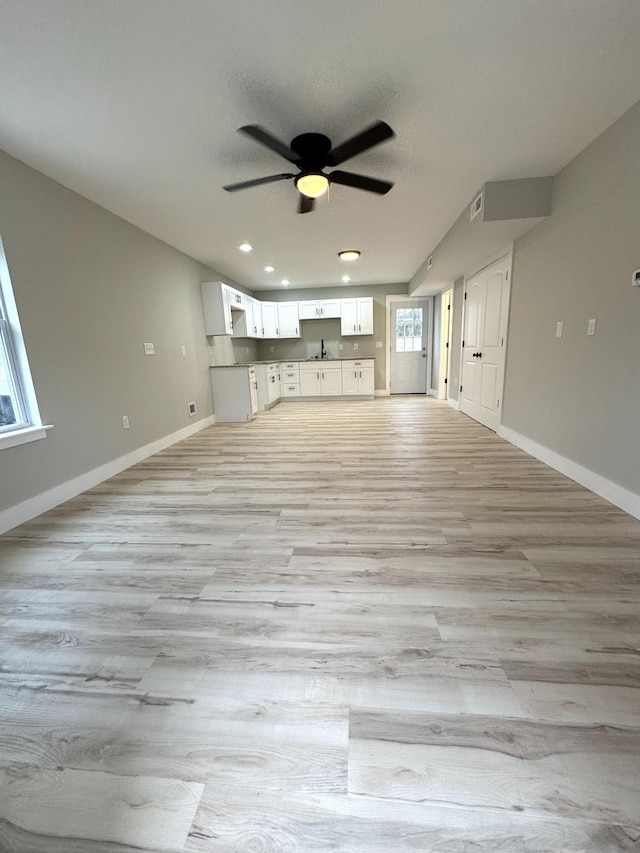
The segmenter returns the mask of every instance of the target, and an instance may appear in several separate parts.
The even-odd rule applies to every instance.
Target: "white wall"
[[[207,339],[204,333],[199,285],[201,280],[218,277],[216,273],[9,156],[0,152],[0,226],[43,422],[55,424],[45,440],[0,450],[0,512],[76,478],[211,416]],[[143,342],[154,342],[157,355],[144,357]],[[197,402],[197,416],[189,419],[187,405],[191,401]],[[128,414],[132,428],[124,432],[121,417]]]
[[[640,266],[640,102],[587,148],[554,178],[552,217],[515,243],[503,423],[506,428],[640,497],[640,287],[631,288],[631,272]],[[597,319],[596,336],[587,337],[588,319]],[[555,338],[556,322],[564,322],[564,337]]]

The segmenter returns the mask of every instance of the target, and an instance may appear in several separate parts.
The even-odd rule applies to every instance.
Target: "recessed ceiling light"
[[[248,253],[252,251],[253,248],[252,245],[247,242],[244,242],[238,246],[239,250],[244,253]]]
[[[271,265],[268,265],[264,267],[264,271],[268,273],[270,273],[274,272],[275,268]]]
[[[284,278],[283,280],[282,278],[281,284],[284,286],[288,286],[290,283],[288,279]]]
[[[346,284],[346,283],[350,282],[350,277],[347,275],[343,275],[341,281],[342,279],[342,282]]]
[[[360,256],[360,251],[356,250],[344,250],[338,253],[338,257],[343,261],[353,261],[357,260]]]

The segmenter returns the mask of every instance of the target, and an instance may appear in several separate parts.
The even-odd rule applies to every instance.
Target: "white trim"
[[[51,509],[127,469],[133,465],[215,423],[215,416],[212,415],[144,446],[75,478],[37,495],[21,503],[0,512],[0,535],[25,522]]]
[[[454,399],[450,397],[447,398],[447,399],[449,406],[455,410],[460,412],[460,404],[459,400]]]
[[[437,399],[444,399],[444,397],[440,395],[439,389],[435,388],[431,388],[427,391],[428,395],[433,397]]]
[[[384,389],[376,389],[374,393],[374,397],[379,397],[390,396],[389,390],[386,388]]]
[[[640,496],[540,444],[510,428],[501,425],[498,431],[498,435],[507,441],[583,486],[636,518],[640,519]]]
[[[53,425],[44,425],[42,426],[32,426],[14,430],[4,433],[0,433],[0,451],[12,447],[17,446],[41,439],[46,438],[46,430],[53,428]]]

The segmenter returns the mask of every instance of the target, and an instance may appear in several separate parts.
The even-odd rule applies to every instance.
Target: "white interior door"
[[[397,300],[391,303],[390,332],[390,394],[427,393],[427,364],[428,300],[424,299]]]
[[[466,289],[463,340],[461,411],[493,430],[497,430],[500,423],[501,400],[503,388],[511,258],[507,256],[485,268],[467,280]]]

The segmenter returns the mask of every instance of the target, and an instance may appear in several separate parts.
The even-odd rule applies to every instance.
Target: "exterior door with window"
[[[427,394],[427,357],[428,299],[416,300],[392,301],[390,322],[391,334],[390,370],[390,394]]]
[[[504,374],[509,292],[509,273],[511,266],[511,257],[507,256],[467,279],[463,340],[461,411],[493,430],[499,427]]]

